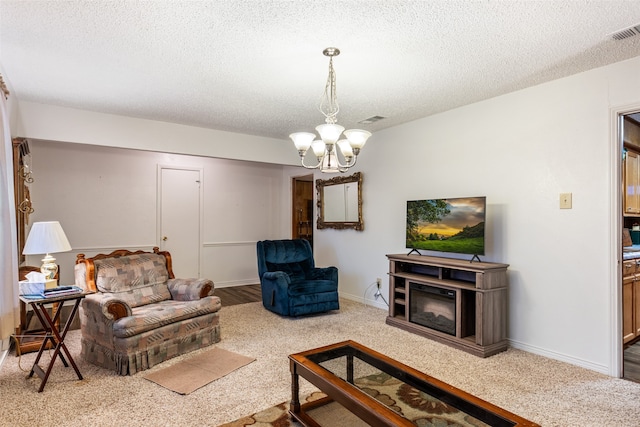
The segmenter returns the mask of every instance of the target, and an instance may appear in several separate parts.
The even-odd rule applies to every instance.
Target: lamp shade
[[[68,240],[59,222],[57,221],[48,221],[46,222],[36,222],[32,225],[23,250],[23,254],[29,255],[55,253],[62,252],[66,252],[72,249]]]
[[[293,141],[298,151],[302,151],[306,152],[310,146],[316,135],[312,133],[308,132],[298,132],[290,134],[290,137]]]
[[[339,125],[335,124],[323,124],[316,127],[316,130],[319,134],[322,140],[327,144],[335,144],[344,130],[345,128]]]
[[[353,151],[351,146],[348,141],[349,140],[343,139],[342,139],[337,142],[337,144],[345,158],[349,158],[353,157]]]
[[[348,140],[352,148],[356,149],[360,149],[364,146],[368,139],[371,135],[371,133],[367,131],[359,129],[352,129],[344,131],[344,133]]]
[[[311,145],[311,147],[315,155],[319,158],[323,156],[325,152],[326,146],[326,144],[321,140],[315,140]]]

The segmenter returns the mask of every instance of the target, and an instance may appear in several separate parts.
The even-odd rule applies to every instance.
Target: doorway
[[[161,250],[170,252],[172,256],[172,269],[176,277],[200,277],[200,263],[202,203],[202,169],[190,168],[180,168],[169,166],[158,166],[158,189],[157,236]]]
[[[640,383],[640,113],[620,114],[619,127],[619,139],[622,148],[622,206],[621,210],[622,224],[622,276],[621,306],[622,318],[622,352],[623,356],[622,377]]]
[[[292,239],[304,239],[308,240],[313,248],[313,187],[313,179],[313,174],[304,176],[292,178]]]

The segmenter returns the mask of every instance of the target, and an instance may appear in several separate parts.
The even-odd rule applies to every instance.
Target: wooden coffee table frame
[[[397,378],[406,383],[435,397],[456,408],[493,426],[539,427],[539,425],[414,369],[353,341],[345,341],[331,345],[295,354],[289,355],[292,380],[292,399],[290,405],[290,415],[306,427],[321,427],[318,423],[308,415],[308,411],[331,402],[335,401],[373,427],[415,426],[413,423],[362,391],[353,384],[353,361],[355,357]],[[327,397],[316,401],[300,404],[299,397],[299,379],[300,375],[327,395]],[[323,367],[319,363],[337,358],[346,356],[347,380],[342,379]]]

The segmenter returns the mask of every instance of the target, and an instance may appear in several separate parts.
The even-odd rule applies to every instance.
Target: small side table
[[[29,329],[30,322],[33,317],[33,312],[27,310],[27,303],[20,301],[20,323],[18,327],[16,327],[16,336],[20,338],[16,343],[16,357],[29,352],[37,352],[41,345],[43,338],[42,339],[43,330],[41,326],[35,329]],[[40,267],[30,266],[19,266],[19,280],[27,280],[26,275],[31,272],[41,272]],[[57,279],[60,271],[60,266],[58,272],[54,278]],[[49,343],[48,348],[52,348],[51,343]],[[59,320],[57,325],[59,328]]]
[[[18,298],[26,304],[30,304],[44,328],[46,333],[28,377],[32,377],[35,372],[42,381],[37,392],[42,392],[48,379],[55,361],[59,355],[64,366],[68,367],[70,363],[81,381],[83,378],[64,342],[65,337],[76,314],[80,303],[88,293],[84,292],[50,297],[46,297],[34,299],[21,296]],[[64,305],[67,301],[74,303],[72,310],[61,332],[58,327],[60,316]],[[45,372],[38,364],[45,349],[48,347],[49,343],[55,349]],[[51,317],[45,305],[53,304]],[[61,352],[62,350],[66,356],[66,360]]]

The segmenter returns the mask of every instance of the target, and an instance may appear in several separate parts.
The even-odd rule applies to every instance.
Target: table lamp
[[[44,222],[37,222],[33,223],[28,236],[22,253],[26,255],[46,254],[42,261],[41,272],[45,275],[47,280],[52,280],[56,276],[58,269],[55,258],[50,255],[51,253],[66,252],[72,249],[68,240],[59,222],[57,221],[48,221]]]

